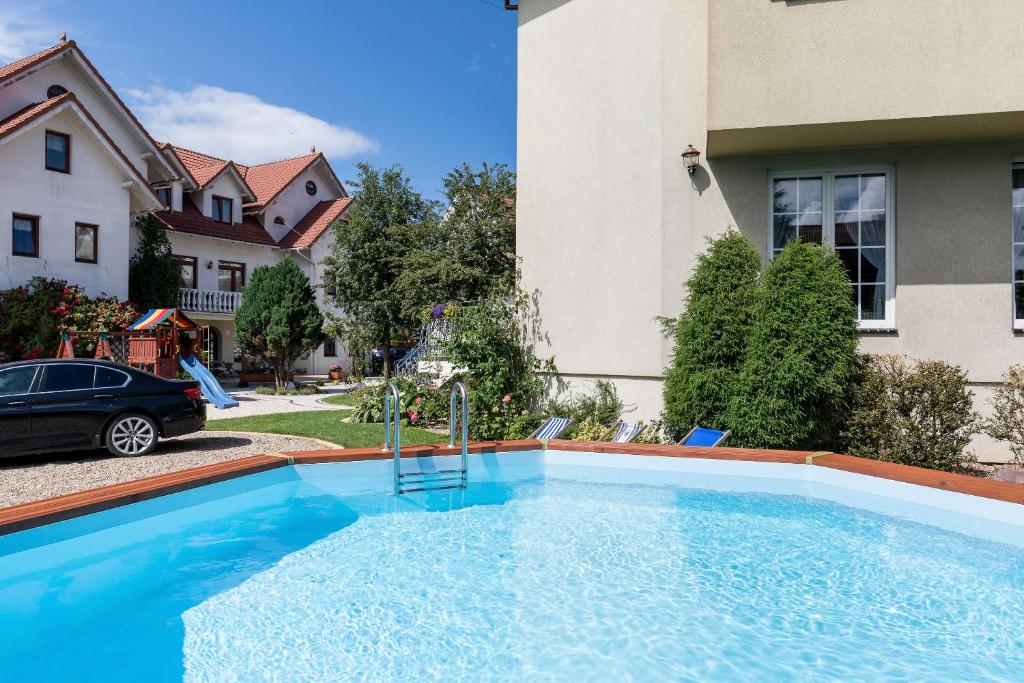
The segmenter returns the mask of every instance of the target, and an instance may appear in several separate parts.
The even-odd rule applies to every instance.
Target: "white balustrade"
[[[183,310],[187,311],[211,313],[232,314],[236,312],[241,303],[243,293],[212,290],[189,289],[181,288],[179,306]]]

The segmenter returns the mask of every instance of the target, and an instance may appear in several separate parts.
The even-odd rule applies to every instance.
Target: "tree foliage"
[[[469,392],[471,418],[470,425],[472,437],[480,439],[498,439],[519,437],[529,420],[530,413],[538,408],[546,392],[546,385],[541,373],[555,373],[554,360],[539,358],[536,353],[537,336],[532,304],[528,296],[520,292],[511,297],[496,291],[474,304],[463,307],[458,322],[458,332],[443,343]]]
[[[422,231],[435,221],[434,205],[413,189],[410,181],[400,166],[378,169],[366,163],[358,163],[358,180],[351,183],[356,190],[354,206],[347,212],[346,220],[333,226],[334,242],[330,255],[323,261],[328,269],[328,278],[335,288],[334,301],[348,319],[341,327],[357,330],[361,339],[370,339],[384,348],[384,373],[389,377],[391,369],[390,349],[393,339],[409,334],[416,327],[418,303],[411,305],[398,281],[411,253],[421,248]]]
[[[151,215],[138,216],[135,226],[139,241],[136,253],[132,258],[129,269],[129,300],[143,310],[172,307],[177,306],[180,283],[179,273],[172,260],[172,248],[164,229]]]
[[[697,264],[685,287],[684,310],[674,325],[675,347],[672,362],[666,373],[664,389],[664,427],[670,436],[679,439],[695,425],[723,429],[728,427],[731,396],[736,395],[738,378],[746,356],[748,338],[756,304],[760,258],[756,247],[739,232],[731,230],[710,242],[706,252],[698,256]]]
[[[289,257],[274,265],[257,268],[245,288],[241,304],[235,316],[237,342],[246,354],[263,359],[273,367],[277,386],[284,386],[287,381],[288,370],[294,361],[321,343],[323,339],[324,318],[317,306],[313,290],[307,277]]]
[[[477,300],[493,289],[511,295],[515,282],[516,259],[515,248],[515,207],[516,185],[515,176],[504,164],[490,165],[484,163],[479,171],[465,164],[452,170],[444,179],[448,209],[442,220],[421,225],[414,235],[421,247],[410,253],[404,262],[399,284],[407,301],[420,306],[448,302],[465,302]]]
[[[795,239],[770,262],[760,280],[757,299],[749,329],[749,340],[735,395],[731,399],[730,423],[734,432],[733,443],[749,447],[770,448],[792,448],[828,445],[831,439],[833,417],[843,406],[848,389],[858,370],[856,313],[846,272],[834,250]]]
[[[863,457],[960,473],[974,473],[976,460],[967,448],[979,425],[979,418],[973,408],[972,393],[968,390],[966,374],[957,366],[938,360],[925,360],[910,364],[901,356],[886,355],[868,358],[853,395],[852,411],[844,436],[848,452]]]
[[[1024,467],[1024,365],[1015,365],[1010,367],[1004,375],[1002,383],[996,388],[990,401],[993,411],[992,416],[984,422],[985,432],[994,439],[1007,442],[1013,457],[1013,463],[1019,467]]]

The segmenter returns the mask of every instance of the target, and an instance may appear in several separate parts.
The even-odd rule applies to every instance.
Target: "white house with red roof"
[[[344,216],[352,201],[321,152],[251,166],[153,139],[77,46],[63,37],[59,44],[0,68],[0,289],[23,285],[37,274],[80,284],[90,295],[107,294],[127,298],[129,262],[138,241],[133,225],[137,214],[150,213],[166,228],[183,283],[177,304],[196,320],[211,327],[215,360],[234,362],[234,314],[242,300],[242,289],[254,269],[290,256],[308,274],[324,311],[322,258],[329,252],[332,236],[328,228]],[[297,365],[309,373],[324,373],[333,362],[350,366],[342,348],[330,340]]]

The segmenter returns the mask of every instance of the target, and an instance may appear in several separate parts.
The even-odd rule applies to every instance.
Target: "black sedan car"
[[[201,430],[205,427],[206,409],[197,382],[164,379],[150,373],[106,361],[79,359],[54,360],[50,359],[0,364],[0,457],[105,447],[116,456],[137,456],[152,452],[159,438],[177,436]]]

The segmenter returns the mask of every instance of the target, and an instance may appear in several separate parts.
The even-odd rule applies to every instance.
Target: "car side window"
[[[34,364],[29,366],[22,366],[0,370],[0,396],[10,396],[14,395],[25,394],[29,392],[37,368]]]
[[[39,390],[41,392],[68,391],[86,389],[91,389],[93,385],[95,367],[90,365],[70,364],[54,364],[45,366],[43,378]]]
[[[97,367],[96,372],[94,386],[96,388],[119,388],[125,385],[130,377],[125,373],[111,368],[101,367]]]

